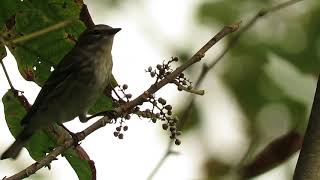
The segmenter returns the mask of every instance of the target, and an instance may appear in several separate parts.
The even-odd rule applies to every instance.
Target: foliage
[[[305,129],[308,115],[316,83],[315,78],[319,72],[320,63],[319,58],[318,40],[320,35],[317,31],[319,14],[320,10],[319,2],[313,2],[314,6],[306,7],[308,5],[301,3],[293,6],[271,15],[265,20],[262,20],[243,35],[235,47],[229,51],[229,56],[223,61],[224,67],[220,76],[223,81],[231,91],[237,100],[246,117],[248,125],[248,131],[251,141],[256,142],[252,146],[257,148],[261,142],[270,141],[267,136],[275,138],[273,129],[265,129],[270,126],[261,127],[259,122],[274,123],[272,126],[278,126],[283,123],[289,124],[291,130],[298,130],[302,136]],[[204,25],[210,27],[216,26],[216,24],[227,24],[235,19],[241,19],[247,24],[248,19],[242,19],[249,14],[253,17],[255,13],[254,9],[266,8],[271,6],[271,1],[228,1],[206,1],[199,6],[198,13],[198,20]],[[271,106],[284,108],[277,108],[269,109]],[[269,135],[264,134],[259,131],[268,132]],[[263,112],[270,112],[267,115]],[[256,151],[251,151],[251,153],[256,153]]]

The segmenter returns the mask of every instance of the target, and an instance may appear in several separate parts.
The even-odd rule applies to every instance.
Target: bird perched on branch
[[[112,74],[112,57],[111,53],[114,35],[122,29],[118,28],[113,28],[107,25],[96,25],[82,32],[74,48],[62,59],[43,86],[34,103],[26,115],[21,122],[23,129],[17,137],[14,143],[2,154],[1,159],[11,158],[15,159],[30,137],[38,130],[46,127],[51,124],[56,123],[60,124],[71,120],[78,116],[81,122],[87,122],[86,114],[89,109],[101,94],[106,86],[110,83]]]

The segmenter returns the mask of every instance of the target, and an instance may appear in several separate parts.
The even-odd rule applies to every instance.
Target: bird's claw
[[[76,147],[80,145],[80,139],[78,137],[78,133],[71,133],[73,132],[69,133],[73,140],[73,144],[75,148]]]
[[[106,111],[105,114],[107,116],[111,119],[115,119],[121,115],[116,111],[114,110],[109,110],[111,111]]]
[[[80,141],[78,137],[78,133],[74,133],[72,132],[61,123],[62,124],[58,124],[65,130],[66,130],[73,140],[74,147],[78,146],[79,145],[80,145],[79,141]]]

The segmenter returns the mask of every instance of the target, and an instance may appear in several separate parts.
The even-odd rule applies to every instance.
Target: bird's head
[[[92,27],[85,30],[80,36],[78,40],[78,44],[84,44],[88,45],[93,44],[100,44],[104,42],[108,43],[109,41],[112,45],[113,38],[115,34],[121,30],[121,28],[113,28],[107,25],[105,25],[99,24],[101,25],[96,25]]]

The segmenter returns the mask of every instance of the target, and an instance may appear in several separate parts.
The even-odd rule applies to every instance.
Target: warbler
[[[38,130],[46,127],[56,122],[60,124],[72,120],[78,116],[81,122],[87,122],[86,116],[89,109],[101,95],[105,87],[110,83],[112,75],[112,56],[111,52],[113,43],[114,35],[122,28],[113,28],[107,25],[96,25],[91,28],[86,29],[80,36],[75,46],[69,53],[65,55],[44,84],[34,103],[21,122],[23,129],[16,139],[14,143],[2,154],[1,159],[11,158],[15,159],[30,137]]]

